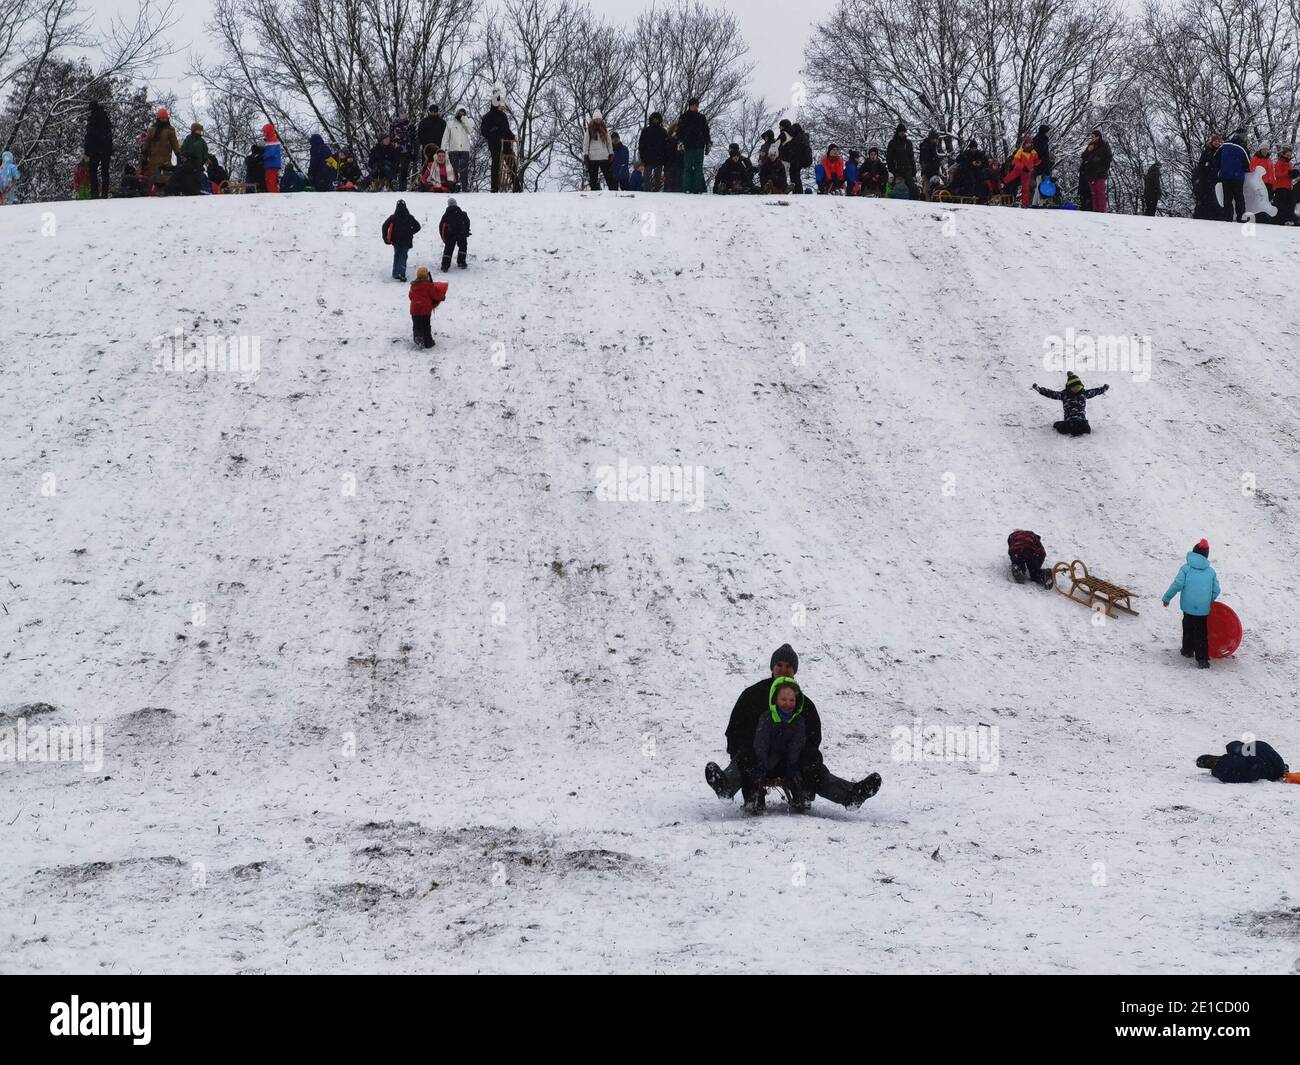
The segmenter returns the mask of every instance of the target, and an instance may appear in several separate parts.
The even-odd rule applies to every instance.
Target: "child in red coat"
[[[447,282],[432,282],[429,269],[422,267],[417,270],[417,279],[410,285],[409,298],[415,346],[427,349],[436,346],[431,331],[431,317],[437,305],[446,300]]]

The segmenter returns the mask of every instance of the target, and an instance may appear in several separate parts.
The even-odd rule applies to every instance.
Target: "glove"
[[[1167,608],[1169,605],[1169,601],[1167,600],[1163,600],[1162,598],[1162,602],[1163,606]]]
[[[1031,390],[1033,390],[1037,391],[1038,387],[1036,383],[1031,385]]]
[[[1102,386],[1102,393],[1107,392],[1109,388],[1109,384],[1107,383]]]

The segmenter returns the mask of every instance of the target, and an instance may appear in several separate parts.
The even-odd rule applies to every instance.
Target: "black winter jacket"
[[[708,121],[702,112],[686,110],[679,119],[677,129],[677,138],[686,150],[707,150],[712,144]]]
[[[642,163],[649,167],[663,166],[668,159],[671,140],[661,121],[651,123],[642,130],[638,143],[638,154]]]
[[[444,242],[463,238],[467,239],[470,235],[470,220],[468,214],[457,205],[447,207],[439,223],[439,234]]]
[[[113,152],[113,137],[110,116],[99,101],[92,101],[89,106],[87,125],[83,148],[85,154],[91,157],[111,156]]]
[[[886,161],[890,173],[900,177],[915,179],[917,171],[916,160],[912,142],[903,134],[895,134],[887,146]]]
[[[490,145],[499,145],[510,133],[509,119],[504,110],[492,106],[482,118],[480,126],[480,132]]]
[[[1081,390],[1078,394],[1067,390],[1057,391],[1034,385],[1035,390],[1045,397],[1063,402],[1064,420],[1069,421],[1086,420],[1086,400],[1102,395],[1108,390],[1109,384],[1097,388]]]
[[[1102,138],[1095,147],[1086,148],[1082,156],[1080,173],[1083,180],[1088,181],[1108,178],[1112,160],[1112,152],[1108,143]]]
[[[390,225],[392,226],[392,234],[391,243],[393,247],[408,249],[412,247],[414,235],[418,233],[421,228],[420,224],[409,212],[406,208],[400,207],[385,220],[381,228],[381,234],[387,233]]]
[[[1226,754],[1221,756],[1211,774],[1224,783],[1243,783],[1264,780],[1276,781],[1288,772],[1288,768],[1279,753],[1264,741],[1253,741],[1253,754],[1246,754],[1241,741],[1232,741],[1226,745]]]
[[[728,754],[732,757],[752,751],[760,717],[769,713],[768,702],[772,681],[770,676],[744,689],[733,708],[726,732]],[[805,721],[804,751],[819,752],[822,735],[820,719],[813,701],[805,696],[803,713],[799,717]]]
[[[437,115],[427,115],[419,124],[417,131],[417,138],[420,147],[430,144],[441,146],[442,139],[446,128],[446,120]]]

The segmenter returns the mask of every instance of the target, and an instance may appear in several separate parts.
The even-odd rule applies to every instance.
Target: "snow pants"
[[[1221,182],[1223,194],[1223,204],[1221,216],[1224,221],[1240,221],[1245,213],[1244,186],[1243,180],[1238,180],[1223,178]]]
[[[457,259],[458,265],[464,267],[467,263],[467,237],[449,237],[444,243],[441,267],[444,272],[450,269],[453,252],[458,252]]]
[[[1195,657],[1198,662],[1207,662],[1209,658],[1208,647],[1208,617],[1204,615],[1192,615],[1184,612],[1182,624],[1182,645],[1181,652],[1184,657]]]
[[[412,315],[414,341],[427,349],[435,346],[431,331],[431,315]]]
[[[1090,426],[1086,419],[1074,419],[1054,422],[1054,428],[1060,434],[1075,437],[1090,434]]]
[[[707,187],[703,169],[705,153],[703,149],[685,149],[684,154],[683,164],[682,191],[693,194],[702,194],[707,191]]]
[[[266,169],[264,174],[266,185],[266,191],[269,193],[279,193],[279,171],[275,169]]]
[[[603,175],[604,182],[603,187],[612,190],[614,186],[612,167],[612,161],[607,159],[602,161],[589,161],[587,165],[588,183],[590,191],[599,191],[602,187],[601,179]]]
[[[818,752],[805,752],[800,762],[800,772],[806,789],[812,793],[838,805],[844,805],[849,798],[854,783],[836,776],[826,768]],[[732,797],[739,791],[749,791],[745,784],[751,777],[755,768],[755,757],[752,752],[746,752],[734,758],[722,771]]]

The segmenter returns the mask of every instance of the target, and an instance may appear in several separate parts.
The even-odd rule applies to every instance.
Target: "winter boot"
[[[865,801],[874,796],[878,791],[882,782],[879,773],[873,773],[851,787],[849,798],[845,804],[846,809],[855,810],[861,807]]]
[[[1198,669],[1206,669],[1210,668],[1210,662],[1207,660],[1198,660],[1197,665]]]
[[[1212,770],[1215,768],[1222,756],[1210,754],[1206,754],[1198,757],[1195,764],[1198,768]]]
[[[718,797],[728,801],[732,800],[732,794],[728,786],[724,772],[715,762],[709,762],[705,768],[705,775],[706,781]]]

